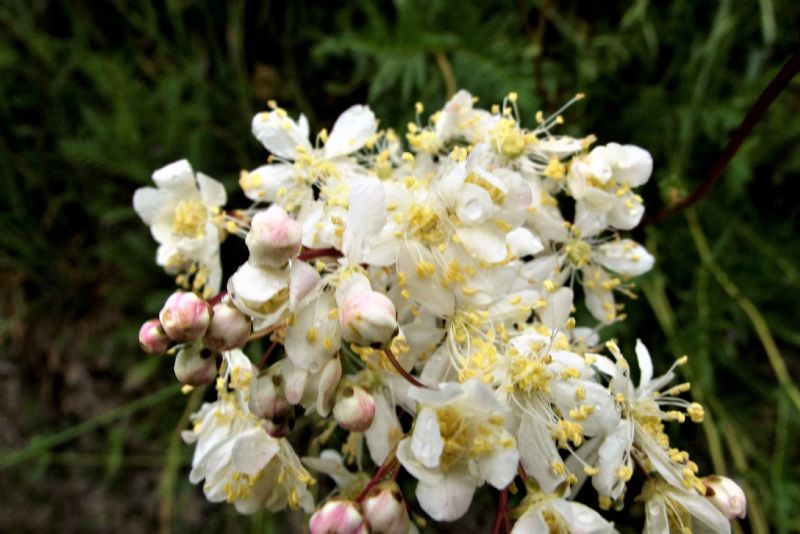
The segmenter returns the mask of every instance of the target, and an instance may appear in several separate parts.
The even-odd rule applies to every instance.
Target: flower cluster
[[[638,190],[651,176],[654,161],[643,148],[553,134],[563,117],[537,115],[533,130],[522,126],[514,92],[489,110],[476,107],[476,98],[461,90],[426,120],[420,103],[403,142],[395,131],[381,128],[369,107],[354,105],[312,140],[305,116],[295,120],[275,103],[252,119],[252,132],[270,153],[265,165],[241,173],[239,184],[253,205],[246,209],[223,209],[227,197],[221,185],[180,160],[153,173],[156,188],[141,188],[134,196],[135,209],[160,245],[156,259],[181,287],[139,332],[145,351],[175,355],[175,374],[186,389],[215,383],[216,400],[203,405],[183,439],[196,445],[190,480],[201,483],[208,500],[231,502],[241,513],[299,507],[312,514],[311,533],[411,533],[426,521],[419,509],[436,521],[454,521],[466,513],[477,490],[487,485],[501,491],[495,532],[615,532],[603,511],[644,502],[646,533],[729,532],[729,519],[744,514],[745,496],[734,482],[717,476],[701,478],[688,453],[672,445],[666,423],[703,420],[703,407],[678,397],[689,390],[689,383],[673,384],[682,356],[666,374],[656,377],[647,347],[636,341],[637,382],[628,361],[614,341],[601,342],[601,329],[625,318],[621,297],[632,296],[632,278],[651,270],[655,258],[641,245],[621,233],[638,225],[645,209]],[[241,237],[250,257],[223,284],[219,243],[230,236]],[[319,456],[298,458],[300,419],[321,430],[312,439]],[[415,480],[416,505],[408,504],[396,480],[402,470]],[[319,495],[310,471],[333,478],[334,493]],[[629,483],[637,471],[645,481],[637,498],[627,498]],[[241,350],[257,346],[267,349],[257,366]]]

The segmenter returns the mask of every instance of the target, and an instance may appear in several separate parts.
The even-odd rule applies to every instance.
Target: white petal
[[[409,242],[399,250],[397,265],[397,271],[404,274],[411,297],[434,314],[441,316],[450,316],[455,305],[455,296],[453,291],[443,287],[438,278],[436,273],[431,277],[420,277],[417,273],[417,262],[424,261],[436,266],[437,263],[432,254],[427,248],[415,242]]]
[[[292,311],[301,304],[304,304],[307,297],[311,297],[321,281],[321,277],[318,271],[314,267],[303,261],[297,260],[292,262],[290,270],[290,279],[289,283],[290,297],[290,301],[289,306]]]
[[[516,475],[519,462],[519,453],[515,446],[512,446],[507,448],[503,448],[490,455],[481,465],[484,478],[491,485],[498,489],[503,489],[513,480]]]
[[[426,467],[431,468],[436,468],[439,464],[441,455],[445,446],[440,434],[440,429],[437,417],[436,412],[430,408],[425,407],[417,415],[411,440],[411,449],[416,459]]]
[[[517,442],[521,461],[527,474],[533,477],[539,484],[543,492],[547,493],[551,492],[566,478],[562,475],[556,475],[551,467],[554,462],[561,462],[561,458],[550,435],[549,429],[542,423],[532,416],[527,415],[522,418],[517,435]]]
[[[464,247],[470,255],[477,259],[485,261],[489,263],[497,263],[505,259],[507,255],[506,234],[501,229],[485,226],[478,226],[474,227],[457,227],[456,232]]]
[[[308,138],[308,127],[306,119],[301,115],[299,123],[296,123],[286,116],[282,116],[276,111],[259,113],[254,116],[252,122],[252,133],[271,153],[279,157],[291,160],[296,159],[296,150],[299,145],[310,151],[311,147]]]
[[[242,177],[239,182],[242,189],[248,198],[255,201],[272,202],[277,202],[285,198],[286,194],[296,188],[305,187],[298,183],[297,172],[293,165],[281,163],[264,165],[255,169]]]
[[[608,224],[614,228],[624,230],[630,230],[637,226],[641,220],[645,210],[641,201],[636,198],[633,194],[629,193],[627,195],[617,199],[608,215]]]
[[[645,503],[645,510],[646,516],[643,534],[670,534],[669,524],[665,499],[660,495],[655,495]]]
[[[547,302],[547,306],[539,312],[542,323],[549,328],[555,330],[562,330],[570,314],[574,296],[572,290],[563,286],[551,293],[545,291],[544,298]]]
[[[365,434],[368,449],[373,462],[377,465],[381,465],[388,455],[391,449],[396,445],[398,436],[402,436],[402,429],[393,406],[391,406],[384,395],[375,395],[375,412],[372,424]]]
[[[133,208],[145,224],[152,225],[157,216],[170,202],[174,197],[164,191],[150,187],[144,187],[136,190],[133,197]]]
[[[363,258],[363,248],[365,240],[380,233],[386,221],[386,213],[384,205],[384,191],[380,181],[374,177],[357,181],[350,190],[347,222],[343,242],[344,252],[351,263],[356,264],[361,263]]]
[[[638,276],[647,272],[653,267],[654,262],[654,258],[644,247],[632,240],[628,239],[622,239],[598,245],[592,258],[599,264],[614,272],[627,276]]]
[[[540,239],[534,235],[531,231],[526,228],[516,228],[507,234],[506,239],[512,254],[518,257],[533,255],[541,251],[544,247]]]
[[[235,440],[231,455],[232,465],[236,471],[244,473],[251,476],[257,474],[277,453],[280,447],[275,439],[271,437],[261,428],[256,428],[241,434]]]
[[[592,484],[599,494],[616,500],[626,485],[617,477],[617,470],[625,464],[625,456],[630,450],[633,438],[633,430],[628,421],[620,421],[616,429],[604,439],[598,451],[598,465],[599,473],[592,480]]]
[[[250,305],[258,306],[268,301],[280,291],[288,286],[288,271],[258,267],[246,262],[232,275],[229,281],[229,288],[236,298],[244,301]]]
[[[653,166],[653,160],[651,154],[647,151],[635,145],[619,145],[612,143],[608,145],[610,149],[614,144],[613,165],[614,177],[619,181],[627,184],[632,187],[637,187],[647,182],[652,174]]]
[[[197,189],[193,170],[188,160],[184,159],[167,165],[155,171],[152,176],[153,180],[159,188],[164,189],[182,196],[190,196],[196,193]]]
[[[415,494],[422,509],[436,521],[453,521],[463,516],[469,508],[476,488],[472,479],[468,474],[456,471],[447,473],[440,484],[429,484],[420,480],[417,486]]]
[[[551,531],[549,526],[541,514],[539,508],[532,508],[525,512],[519,520],[514,525],[510,534],[550,534]]]
[[[311,302],[303,308],[296,312],[296,321],[287,329],[284,345],[288,357],[296,366],[315,372],[319,371],[339,348],[340,343],[339,322],[337,318],[330,318],[329,314],[335,307],[333,296],[329,293],[324,293],[316,300]]]
[[[326,158],[330,159],[351,153],[363,147],[370,136],[374,135],[377,129],[377,122],[374,114],[367,105],[354,105],[340,115],[332,128],[324,149]]]
[[[554,505],[567,522],[572,534],[610,534],[618,532],[614,529],[613,524],[605,519],[597,512],[591,508],[581,503],[560,500],[554,502]]]
[[[717,509],[713,505],[708,499],[703,496],[686,494],[677,499],[687,510],[692,517],[692,532],[696,532],[699,534],[729,534],[731,531],[731,525],[727,518]]]
[[[640,377],[639,388],[643,388],[650,384],[653,376],[653,366],[650,354],[647,348],[640,339],[637,339],[635,350],[637,357],[638,366],[640,370]]]
[[[227,196],[224,185],[217,180],[199,171],[196,175],[200,196],[204,204],[211,207],[216,207],[223,206],[227,201]]]

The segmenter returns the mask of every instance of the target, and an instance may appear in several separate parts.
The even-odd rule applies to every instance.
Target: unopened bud
[[[703,477],[702,481],[706,488],[706,496],[717,509],[729,519],[737,518],[745,518],[747,509],[747,501],[745,493],[739,485],[729,478],[715,475]]]
[[[214,351],[224,351],[244,347],[252,331],[252,324],[250,319],[229,302],[215,304],[209,326],[203,339],[204,345]]]
[[[379,292],[371,291],[364,291],[353,294],[345,300],[340,316],[343,338],[357,345],[364,346],[382,347],[390,342],[398,330],[396,307],[389,298]]]
[[[274,205],[269,208],[256,214],[251,221],[250,230],[246,238],[246,243],[250,253],[250,261],[256,265],[279,267],[285,265],[288,260],[294,258],[300,251],[302,239],[302,225],[297,221],[293,219],[279,206]]]
[[[162,354],[168,349],[172,342],[163,329],[158,319],[152,319],[145,322],[141,327],[139,331],[139,343],[143,350],[149,354]]]
[[[333,414],[335,419],[340,426],[346,430],[357,432],[364,432],[371,426],[375,412],[375,401],[373,396],[362,388],[357,386],[346,386],[338,393],[333,409]]]
[[[399,487],[394,481],[390,480],[379,484],[372,489],[362,503],[363,513],[371,528],[372,534],[407,534],[410,526],[410,518]]]
[[[201,338],[207,331],[211,318],[210,310],[207,302],[195,294],[190,292],[177,291],[168,298],[159,316],[163,329],[170,338],[179,342],[192,342]]]
[[[320,373],[317,385],[317,397],[316,401],[317,412],[323,417],[327,417],[330,412],[335,393],[342,375],[342,365],[339,357],[334,357],[325,365]]]
[[[311,534],[367,534],[369,531],[366,521],[361,513],[360,506],[355,502],[337,499],[328,502],[311,517],[309,525]]]
[[[183,347],[178,353],[174,366],[174,370],[177,380],[185,385],[197,386],[212,383],[216,377],[217,373],[217,360],[213,352],[199,344],[192,345]]]
[[[279,374],[266,374],[251,383],[250,390],[249,408],[251,412],[258,417],[273,419],[282,415],[288,410],[290,406],[283,389],[283,377]]]

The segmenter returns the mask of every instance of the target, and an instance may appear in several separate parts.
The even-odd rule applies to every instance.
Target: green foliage
[[[236,172],[259,165],[265,154],[249,133],[249,118],[273,97],[294,113],[305,112],[315,128],[330,127],[337,114],[352,102],[367,101],[389,125],[402,131],[418,100],[435,110],[457,86],[468,89],[488,105],[517,90],[524,121],[531,125],[535,110],[553,111],[579,91],[589,97],[565,113],[565,132],[593,132],[601,139],[636,143],[653,152],[657,171],[644,193],[651,213],[690,192],[700,181],[746,112],[798,43],[799,4],[787,0],[623,3],[419,0],[340,2],[187,2],[13,2],[0,2],[0,337],[3,388],[10,392],[2,406],[4,455],[31,442],[27,462],[4,472],[0,528],[21,528],[18,508],[37,509],[23,528],[43,530],[60,521],[66,530],[106,530],[125,523],[131,528],[221,531],[249,525],[254,532],[294,528],[264,513],[250,521],[204,503],[184,480],[189,451],[175,437],[186,421],[183,401],[172,396],[143,411],[123,410],[127,423],[102,428],[106,411],[154,394],[173,383],[169,361],[146,359],[135,346],[137,324],[155,314],[172,281],[153,265],[154,243],[129,206],[131,196],[156,167],[182,157],[226,183],[235,203]],[[800,423],[790,377],[799,377],[800,257],[799,216],[794,183],[800,170],[800,94],[796,80],[780,97],[743,146],[718,186],[693,210],[637,232],[659,259],[657,268],[641,280],[640,299],[628,305],[629,320],[613,332],[629,350],[638,336],[649,345],[661,370],[682,352],[691,355],[685,374],[712,417],[684,442],[704,470],[725,471],[748,484],[752,506],[746,527],[755,532],[800,531],[800,472],[795,434]],[[614,517],[624,530],[637,522]],[[472,518],[458,528],[476,528]]]

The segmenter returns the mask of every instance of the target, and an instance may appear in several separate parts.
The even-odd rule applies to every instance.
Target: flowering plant
[[[744,514],[745,495],[733,481],[715,476],[701,478],[688,453],[672,446],[665,423],[703,420],[703,407],[678,397],[689,390],[689,383],[672,384],[686,356],[657,378],[647,347],[636,341],[637,381],[615,340],[601,342],[601,329],[625,318],[619,296],[633,296],[631,279],[652,269],[654,258],[643,246],[621,234],[638,226],[645,209],[636,189],[650,179],[654,161],[641,147],[554,134],[564,108],[548,118],[537,112],[535,129],[522,127],[515,92],[487,111],[470,94],[461,90],[425,122],[421,103],[406,132],[407,152],[394,130],[382,130],[369,107],[354,105],[311,141],[306,117],[294,120],[274,103],[253,118],[252,132],[270,153],[267,164],[241,174],[239,184],[253,205],[246,209],[227,209],[223,185],[180,160],[154,172],[155,188],[140,188],[133,197],[136,210],[159,244],[157,260],[181,287],[139,332],[145,351],[175,355],[175,374],[186,390],[213,382],[218,397],[195,413],[184,441],[196,444],[189,481],[200,483],[209,501],[232,503],[241,513],[299,507],[311,514],[310,532],[413,532],[426,521],[406,500],[396,480],[402,469],[414,478],[418,508],[435,521],[453,521],[466,513],[477,490],[487,485],[501,492],[494,532],[616,532],[602,511],[644,501],[645,532],[729,532],[729,519]],[[315,456],[298,456],[292,429],[299,420],[330,421],[315,443],[330,446]],[[230,235],[244,239],[250,258],[223,284],[219,244]],[[250,342],[266,337],[270,344],[257,366],[242,350]],[[328,497],[316,495],[314,474],[331,476],[338,488]],[[626,490],[636,472],[646,479],[638,497],[626,500]],[[597,510],[574,500],[577,494],[595,491]]]

